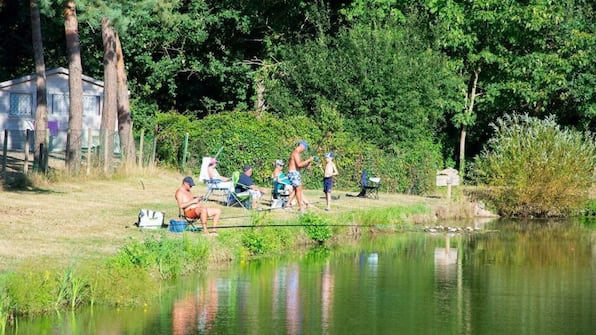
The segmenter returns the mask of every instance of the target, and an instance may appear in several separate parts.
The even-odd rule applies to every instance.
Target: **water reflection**
[[[363,241],[358,247],[318,250],[293,258],[255,261],[233,267],[224,271],[212,271],[203,277],[186,279],[179,284],[176,291],[144,309],[98,309],[82,311],[76,314],[20,321],[18,330],[10,329],[9,334],[239,334],[479,334],[522,333],[559,334],[564,333],[585,334],[593,332],[596,307],[596,233],[573,224],[496,222],[487,224],[487,233],[446,235],[412,234],[379,235]]]
[[[217,316],[218,306],[218,291],[222,288],[217,286],[217,278],[211,277],[206,280],[206,285],[198,288],[196,292],[189,292],[182,298],[174,301],[172,312],[172,334],[177,335],[182,335],[189,334],[196,330],[203,332],[207,332],[212,328]]]
[[[332,317],[332,311],[334,284],[334,277],[329,260],[325,264],[322,276],[321,300],[322,308],[322,322],[321,326],[324,334],[329,334],[329,328],[333,321],[331,315]]]

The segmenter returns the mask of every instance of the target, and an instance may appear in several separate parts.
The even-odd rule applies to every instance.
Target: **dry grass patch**
[[[0,191],[2,199],[0,206],[1,223],[0,230],[0,269],[12,268],[25,260],[44,258],[51,262],[64,265],[80,260],[106,257],[113,254],[131,238],[141,238],[152,231],[141,231],[134,226],[139,210],[143,208],[166,212],[166,221],[179,215],[173,195],[184,175],[166,170],[142,170],[133,175],[104,178],[98,176],[82,177],[71,180],[59,177],[52,181],[37,178],[31,181],[31,185],[22,189]],[[311,204],[309,210],[324,215],[335,215],[344,212],[396,206],[423,204],[431,208],[430,216],[436,215],[441,207],[452,206],[442,197],[421,197],[398,194],[380,194],[380,200],[345,197],[346,192],[338,190],[333,193],[341,197],[333,202],[331,212],[324,212],[325,203],[320,190],[307,190],[306,194]],[[254,215],[264,215],[271,222],[282,222],[296,218],[297,212],[275,210],[259,212],[249,212],[237,207],[225,207],[214,201],[209,201],[207,205],[223,208],[222,226],[246,225],[251,223]],[[206,193],[205,185],[199,185],[192,190],[198,196]]]

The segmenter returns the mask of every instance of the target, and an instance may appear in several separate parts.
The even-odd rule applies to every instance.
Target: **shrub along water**
[[[479,184],[488,187],[485,191],[478,194],[493,204],[500,214],[508,216],[536,216],[541,217],[571,215],[577,214],[586,207],[594,176],[594,167],[596,163],[596,146],[591,134],[560,128],[552,117],[542,120],[527,116],[508,116],[497,120],[494,126],[495,134],[489,141],[485,150],[475,159],[473,167],[473,180]]]

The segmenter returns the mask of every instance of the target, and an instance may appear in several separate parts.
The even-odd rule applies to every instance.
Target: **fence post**
[[[3,176],[6,171],[7,159],[7,151],[8,131],[6,128],[4,131],[3,154],[2,171]]]
[[[152,143],[153,143],[152,150],[152,152],[150,160],[151,166],[153,167],[155,166],[156,152],[157,141],[157,137],[158,136],[154,135]]]
[[[184,141],[183,152],[182,164],[181,165],[182,171],[185,171],[185,167],[187,154],[188,144],[189,135],[188,131],[185,135]]]
[[[24,152],[24,160],[23,173],[26,174],[28,173],[29,163],[29,157],[30,149],[29,151],[30,141],[30,135],[31,133],[29,129],[26,129],[25,145]]]
[[[41,173],[45,173],[45,171],[43,167],[43,159],[44,155],[43,150],[44,148],[43,143],[40,143],[39,148],[39,154],[35,163],[35,164],[37,167],[37,168],[36,172]]]
[[[144,147],[143,149],[144,144],[145,128],[141,129],[139,149],[139,165],[142,169],[143,165],[143,153]]]
[[[88,138],[87,145],[87,169],[86,174],[89,175],[90,175],[91,167],[91,153],[92,155],[91,147],[92,143],[91,136],[92,135],[90,126],[87,129],[87,140]]]

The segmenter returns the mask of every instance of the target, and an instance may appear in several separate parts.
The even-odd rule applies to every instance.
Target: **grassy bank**
[[[313,236],[327,236],[325,231],[304,229],[299,226],[305,220],[331,225],[331,240],[327,243],[341,243],[342,237],[374,231],[377,226],[411,227],[443,218],[468,216],[471,212],[470,207],[462,198],[448,201],[439,194],[432,197],[420,197],[395,194],[380,194],[380,200],[346,197],[346,193],[354,194],[357,190],[335,190],[340,199],[334,200],[331,212],[324,212],[325,203],[319,190],[308,190],[306,194],[311,203],[308,216],[302,216],[295,212],[280,210],[246,212],[240,208],[224,207],[215,201],[209,201],[208,206],[222,207],[223,213],[218,236],[206,237],[198,233],[175,234],[163,230],[155,231],[140,230],[134,226],[139,210],[145,208],[166,212],[166,221],[177,216],[178,212],[173,195],[183,176],[171,171],[139,171],[135,175],[109,178],[80,178],[75,181],[61,181],[33,180],[24,182],[23,187],[2,191],[0,237],[0,263],[3,274],[0,283],[0,321],[14,312],[36,314],[46,312],[55,308],[68,308],[97,303],[118,305],[142,303],[151,300],[149,285],[159,286],[159,280],[206,268],[216,262],[241,260],[256,255],[274,255],[279,252],[286,252],[300,245],[315,243]],[[288,224],[296,226],[285,228],[267,228],[268,224]],[[205,194],[206,189],[202,184],[192,190],[197,195]],[[232,228],[253,225],[257,228]]]

